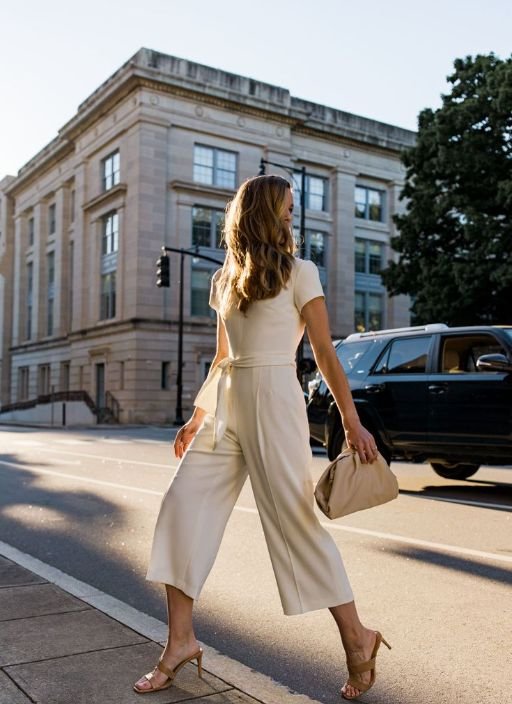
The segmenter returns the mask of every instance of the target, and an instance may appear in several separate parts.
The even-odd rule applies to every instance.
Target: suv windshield
[[[361,374],[367,371],[368,367],[371,362],[371,356],[367,354],[374,340],[365,340],[358,342],[340,343],[336,349],[337,355],[346,373],[351,374],[355,372]],[[364,364],[364,358],[368,360]]]

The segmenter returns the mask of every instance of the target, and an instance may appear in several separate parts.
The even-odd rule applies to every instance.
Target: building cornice
[[[293,97],[287,89],[262,82],[143,48],[94,91],[78,108],[77,114],[59,130],[58,136],[21,168],[16,179],[4,190],[13,194],[27,182],[35,171],[47,170],[75,149],[75,139],[137,89],[144,88],[255,116],[288,125],[296,133],[337,142],[349,143],[397,153],[415,143],[415,132]]]
[[[63,345],[69,346],[86,338],[91,339],[97,338],[103,340],[108,333],[118,334],[138,329],[160,331],[173,330],[179,326],[179,319],[166,320],[149,318],[132,318],[102,324],[98,326],[93,326],[74,331],[65,336],[22,343],[9,347],[9,352],[16,354],[31,353],[38,351],[56,348],[62,349]],[[184,319],[185,331],[197,329],[209,330],[215,327],[216,323],[214,319],[208,320],[204,316],[200,320]],[[102,342],[102,350],[109,346]]]

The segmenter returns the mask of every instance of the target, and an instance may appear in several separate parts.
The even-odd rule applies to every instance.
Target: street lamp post
[[[176,382],[177,390],[175,417],[174,425],[180,425],[184,424],[182,403],[183,385],[182,379],[183,355],[183,321],[184,317],[183,313],[184,309],[184,260],[186,255],[218,264],[222,266],[223,262],[211,257],[205,255],[199,254],[196,247],[193,251],[180,248],[176,248],[165,246],[161,246],[162,256],[166,256],[166,252],[180,253],[180,279],[179,302],[178,337],[178,365]],[[170,286],[170,280],[165,284],[160,285]]]

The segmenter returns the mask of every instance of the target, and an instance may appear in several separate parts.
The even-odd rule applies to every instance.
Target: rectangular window
[[[327,189],[328,179],[316,176],[306,175],[305,180],[305,206],[307,210],[318,211],[327,211]],[[301,172],[295,171],[293,175],[293,184],[294,190],[298,193],[300,199],[301,177]],[[298,213],[300,206],[300,201],[295,203],[295,212]]]
[[[120,156],[119,151],[115,151],[106,157],[102,162],[102,182],[103,190],[107,191],[120,182]]]
[[[74,189],[72,189],[70,195],[70,222],[74,222],[75,218],[76,193]]]
[[[170,375],[170,362],[164,361],[161,365],[161,390],[168,390],[170,387],[169,379]]]
[[[48,213],[48,232],[49,236],[55,235],[56,231],[56,204],[54,203],[49,206]]]
[[[38,395],[48,395],[51,389],[50,384],[50,364],[43,364],[38,366]]]
[[[317,211],[327,211],[326,202],[327,179],[311,176],[306,176],[306,209]]]
[[[100,314],[100,319],[104,320],[107,319],[114,318],[116,313],[116,272],[114,271],[101,276],[101,291]]]
[[[326,267],[326,233],[314,230],[306,230],[306,238],[305,255],[306,259],[310,259],[312,261],[319,267]]]
[[[47,330],[46,332],[48,336],[53,335],[54,331],[54,310],[55,288],[55,252],[50,252],[47,256]]]
[[[355,292],[354,319],[354,327],[357,332],[364,332],[366,329],[366,319],[365,312],[366,314],[365,303],[365,294],[361,292]]]
[[[119,390],[123,390],[125,385],[125,365],[124,361],[120,361],[122,362],[119,362]]]
[[[383,298],[382,294],[375,293],[367,293],[368,305],[368,330],[379,330],[383,328]]]
[[[192,209],[192,245],[201,247],[216,248],[221,248],[222,235],[224,224],[224,211],[220,209],[214,209],[195,205]]]
[[[200,183],[217,186],[228,189],[235,189],[236,185],[236,177],[237,153],[228,151],[199,145],[194,145],[193,180]]]
[[[28,400],[29,396],[29,366],[23,367],[18,367],[18,393],[17,400],[20,401]]]
[[[355,217],[373,221],[380,222],[384,222],[384,191],[366,187],[356,186],[355,193]]]
[[[102,255],[106,255],[118,251],[119,237],[119,217],[117,212],[115,210],[103,217],[102,224]]]
[[[197,268],[193,266],[191,272],[191,315],[196,316],[208,316],[213,317],[214,312],[209,305],[209,296],[211,279],[214,269]]]
[[[382,244],[375,242],[368,242],[368,274],[380,275],[382,269],[383,251],[384,248]]]
[[[26,339],[30,340],[32,336],[32,321],[33,299],[33,263],[31,262],[27,264],[27,300],[26,333]]]
[[[355,270],[357,273],[368,274],[379,276],[383,267],[384,247],[383,243],[365,239],[356,238],[355,243]]]
[[[383,294],[364,291],[355,291],[354,319],[354,324],[356,332],[361,332],[375,330],[379,330],[383,328]]]
[[[355,271],[359,273],[366,273],[366,247],[365,240],[360,239],[356,239],[355,244]]]
[[[35,224],[34,217],[30,217],[28,221],[28,246],[30,247],[34,245],[35,228]]]

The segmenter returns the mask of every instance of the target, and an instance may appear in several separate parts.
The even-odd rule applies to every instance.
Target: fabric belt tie
[[[215,417],[214,428],[214,447],[219,443],[226,431],[228,419],[226,391],[229,376],[233,367],[238,368],[249,368],[271,366],[290,366],[295,367],[295,361],[284,355],[279,356],[275,355],[271,358],[255,357],[250,356],[237,358],[227,357],[221,360],[209,374],[198,393],[194,401],[194,405],[204,410]]]

